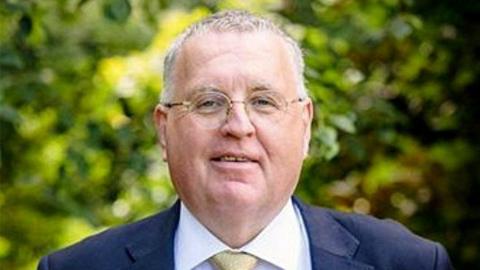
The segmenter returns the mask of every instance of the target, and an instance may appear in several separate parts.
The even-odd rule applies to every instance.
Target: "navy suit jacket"
[[[375,269],[396,270],[435,270],[452,269],[448,256],[444,248],[439,244],[416,236],[395,221],[381,220],[363,215],[341,213],[332,210],[306,205],[294,199],[303,217],[309,239],[312,266],[312,270],[371,270]],[[72,246],[41,258],[38,270],[174,270],[174,237],[179,217],[180,205],[178,201],[174,206],[163,212],[140,221],[109,230],[88,238]]]

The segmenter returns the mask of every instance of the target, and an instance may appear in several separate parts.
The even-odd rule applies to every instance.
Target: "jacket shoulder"
[[[134,259],[135,254],[131,254],[128,248],[129,245],[139,242],[151,242],[153,238],[158,238],[158,234],[162,234],[162,227],[158,225],[165,223],[167,218],[168,210],[132,223],[112,228],[86,238],[77,243],[43,257],[40,262],[38,270],[61,270],[66,269],[71,270],[90,269],[92,270],[121,269],[130,264]]]
[[[376,240],[394,247],[396,246],[401,247],[403,246],[408,247],[413,244],[415,246],[428,248],[435,243],[413,233],[402,224],[392,219],[381,219],[371,216],[362,214],[350,213],[346,213],[333,210],[326,210],[329,215],[330,215],[339,223],[355,236],[360,242],[364,242]]]
[[[359,214],[339,212],[334,210],[317,207],[311,207],[312,213],[332,219],[341,226],[358,241],[358,247],[354,255],[354,259],[385,269],[452,269],[448,256],[444,248],[439,244],[419,236],[413,233],[400,223],[390,219],[379,219],[371,216]]]

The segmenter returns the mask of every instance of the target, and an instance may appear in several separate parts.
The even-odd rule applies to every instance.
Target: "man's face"
[[[276,214],[291,196],[297,183],[310,136],[310,125],[312,117],[312,103],[308,100],[289,104],[288,110],[279,121],[266,125],[260,125],[250,121],[243,103],[235,103],[226,122],[218,128],[206,128],[180,106],[167,109],[158,106],[154,115],[173,183],[180,198],[197,218],[213,218],[211,214],[230,211],[241,215],[244,211],[254,211],[268,215]],[[174,69],[174,87],[173,102],[188,100],[203,89],[215,89],[224,93],[233,100],[245,100],[252,92],[268,90],[277,91],[289,101],[298,97],[293,61],[285,43],[279,36],[265,32],[252,33],[206,33],[191,37],[183,46],[176,61]],[[233,161],[231,157],[242,158]]]

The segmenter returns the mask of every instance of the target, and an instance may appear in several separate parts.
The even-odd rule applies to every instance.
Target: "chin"
[[[214,196],[214,201],[219,204],[226,207],[245,207],[258,205],[261,200],[265,196],[260,196],[260,194],[256,194],[255,190],[244,189],[242,190],[237,189],[235,190],[223,190],[218,193]]]

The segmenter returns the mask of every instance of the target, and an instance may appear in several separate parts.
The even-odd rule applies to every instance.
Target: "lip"
[[[250,170],[258,168],[258,163],[256,162],[236,162],[220,161],[216,161],[212,160],[211,163],[214,167],[220,170],[222,170],[226,172],[230,172],[232,173],[237,172],[241,172]]]
[[[217,163],[257,163],[259,162],[259,158],[254,154],[241,151],[223,151],[219,152],[216,152],[212,154],[210,160]],[[233,160],[228,160],[231,159]]]
[[[245,172],[250,170],[257,169],[260,164],[258,156],[254,154],[241,151],[222,151],[220,152],[213,153],[210,159],[211,164],[217,169],[221,171],[232,173],[239,172]],[[228,160],[228,157],[232,157],[240,159],[240,161]],[[227,156],[227,160],[223,159]]]

